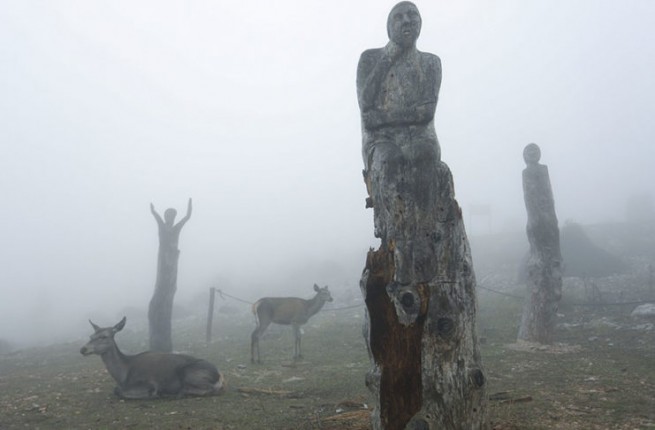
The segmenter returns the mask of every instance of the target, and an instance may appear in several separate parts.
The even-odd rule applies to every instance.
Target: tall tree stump
[[[523,156],[527,166],[523,171],[523,188],[528,220],[526,230],[530,246],[530,252],[527,264],[527,277],[526,281],[528,293],[524,306],[517,340],[548,344],[552,343],[556,317],[562,289],[562,272],[559,228],[554,206],[554,200],[547,166],[538,163],[542,154],[538,145],[531,143],[524,148]]]
[[[486,405],[486,384],[477,341],[475,279],[470,251],[460,209],[455,199],[451,173],[447,165],[440,161],[440,149],[433,123],[441,81],[441,63],[437,56],[416,50],[416,43],[421,27],[421,18],[415,4],[402,1],[391,10],[387,24],[390,41],[384,48],[367,50],[362,55],[358,66],[357,87],[362,120],[364,177],[368,193],[367,206],[374,208],[374,232],[381,240],[380,248],[369,252],[360,284],[367,308],[367,341],[373,365],[366,381],[376,400],[372,419],[374,429],[484,429]]]
[[[150,205],[151,211],[158,225],[159,239],[159,244],[156,279],[154,292],[150,302],[148,315],[149,321],[150,351],[172,352],[172,315],[174,298],[177,288],[177,281],[178,261],[180,252],[178,248],[180,231],[191,216],[192,208],[192,199],[188,200],[187,215],[176,224],[174,223],[177,212],[171,207],[164,212],[164,221],[155,209],[153,204]]]

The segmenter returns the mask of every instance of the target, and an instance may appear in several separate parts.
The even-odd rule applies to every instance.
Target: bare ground
[[[226,376],[229,389],[220,397],[127,401],[119,400],[112,394],[114,383],[105,370],[99,357],[82,357],[78,350],[86,340],[0,355],[0,429],[144,429],[368,429],[370,396],[364,384],[364,376],[370,366],[361,331],[363,307],[321,312],[304,327],[303,348],[305,359],[291,362],[292,337],[290,328],[273,328],[261,343],[264,364],[252,366],[249,361],[249,337],[254,323],[244,307],[243,312],[217,315],[214,326],[214,341],[207,346],[204,341],[204,315],[175,322],[176,349],[213,361]],[[629,315],[634,306],[574,306],[570,304],[585,298],[579,290],[566,291],[556,338],[559,343],[548,347],[515,343],[521,303],[517,298],[480,290],[479,329],[490,397],[489,419],[492,429],[655,429],[655,331],[649,322],[633,320]],[[127,328],[116,337],[124,352],[134,353],[144,349],[147,333],[131,330],[129,320]],[[626,299],[647,295],[649,291],[633,291]]]

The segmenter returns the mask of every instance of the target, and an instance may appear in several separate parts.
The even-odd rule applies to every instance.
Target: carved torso
[[[437,138],[433,122],[441,80],[441,63],[437,56],[415,50],[408,52],[393,61],[385,56],[384,48],[366,50],[361,56],[358,71],[358,89],[359,101],[362,117],[363,153],[365,165],[368,169],[372,147],[384,143],[392,143],[397,147],[402,148],[416,144],[428,144],[436,149],[439,155]]]

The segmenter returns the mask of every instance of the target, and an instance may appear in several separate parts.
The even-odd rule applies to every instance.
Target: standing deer
[[[301,334],[300,327],[304,324],[323,307],[326,302],[332,302],[333,300],[327,286],[321,288],[314,283],[314,290],[317,294],[311,299],[307,300],[294,297],[266,297],[261,299],[254,303],[252,310],[256,317],[257,325],[251,336],[251,361],[255,363],[255,354],[257,358],[256,362],[261,363],[259,347],[259,339],[271,323],[286,325],[292,325],[294,334],[294,359],[302,358],[301,349]]]
[[[126,399],[146,399],[155,398],[165,395],[174,395],[180,397],[187,395],[203,396],[220,394],[223,390],[224,379],[214,365],[204,360],[187,355],[161,352],[144,352],[134,355],[125,355],[119,349],[113,336],[124,328],[126,321],[126,316],[121,321],[114,326],[102,328],[90,321],[95,332],[90,337],[90,341],[80,349],[80,353],[85,356],[96,354],[100,355],[110,375],[115,379],[118,385],[113,391],[117,396]]]

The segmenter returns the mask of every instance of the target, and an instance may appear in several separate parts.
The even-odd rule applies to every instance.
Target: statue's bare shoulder
[[[383,53],[384,48],[373,48],[363,51],[360,57],[360,61],[373,60],[379,58]]]
[[[423,61],[428,63],[429,65],[438,69],[441,70],[441,62],[440,57],[432,53],[419,51],[419,53]]]
[[[358,67],[358,72],[362,72],[370,69],[383,57],[384,53],[384,48],[374,48],[365,50],[360,56]]]

